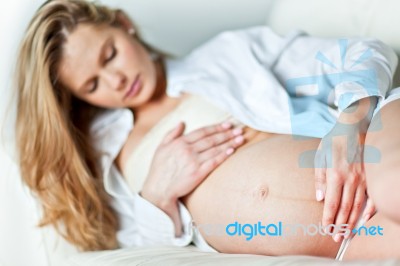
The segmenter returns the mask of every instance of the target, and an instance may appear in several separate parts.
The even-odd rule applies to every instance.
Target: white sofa
[[[0,266],[5,266],[104,265],[197,265],[206,263],[212,265],[294,265],[298,264],[311,265],[337,265],[333,260],[308,257],[281,257],[277,258],[249,255],[209,254],[198,251],[195,247],[178,248],[172,247],[135,248],[113,251],[86,253],[78,253],[76,249],[59,237],[51,227],[39,229],[35,226],[40,216],[40,206],[21,181],[15,161],[13,127],[15,116],[15,104],[9,102],[12,90],[11,77],[18,44],[29,19],[43,0],[17,0],[4,3],[0,13],[1,44],[0,77],[0,124],[2,129],[0,151]],[[176,55],[184,55],[197,45],[221,31],[254,25],[267,24],[278,32],[283,34],[294,28],[303,29],[314,35],[335,37],[352,35],[375,36],[388,43],[399,53],[400,49],[400,17],[397,13],[400,8],[400,2],[395,0],[240,0],[233,1],[229,0],[133,0],[129,1],[115,0],[103,0],[104,3],[123,8],[134,20],[141,30],[146,40],[157,47]],[[400,265],[400,260],[379,261],[379,265]],[[348,262],[344,265],[372,265],[377,262]]]

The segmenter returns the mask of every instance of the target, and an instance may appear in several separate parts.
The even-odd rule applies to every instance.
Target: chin
[[[151,99],[153,95],[152,91],[141,91],[141,92],[129,101],[128,106],[132,108],[138,108],[142,107],[151,101]],[[142,89],[144,89],[143,87]]]
[[[142,92],[141,90],[137,96],[141,99],[141,102],[146,103],[150,102],[155,96],[155,84],[148,84],[151,86],[148,86],[142,87]]]

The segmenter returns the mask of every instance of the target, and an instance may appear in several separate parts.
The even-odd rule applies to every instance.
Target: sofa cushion
[[[93,252],[81,254],[72,257],[66,262],[64,266],[121,266],[149,266],[160,265],[164,266],[175,265],[183,265],[187,266],[194,265],[204,265],[217,266],[221,265],[238,266],[246,265],[247,266],[290,266],[295,265],[318,266],[331,266],[335,265],[362,266],[377,265],[377,261],[364,261],[340,262],[330,259],[307,256],[286,256],[274,257],[254,255],[240,254],[207,253],[199,250],[193,246],[189,246],[184,248],[167,246],[159,246],[161,247],[141,248],[130,248],[113,251],[103,252]],[[379,265],[386,266],[399,265],[400,261],[392,260],[379,261]]]

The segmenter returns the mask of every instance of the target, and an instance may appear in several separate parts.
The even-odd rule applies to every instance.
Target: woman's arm
[[[178,201],[177,199],[169,198],[168,196],[162,197],[160,197],[159,193],[156,192],[158,191],[151,192],[144,188],[140,194],[144,199],[145,199],[152,203],[166,214],[167,214],[172,221],[174,225],[175,233],[175,237],[179,237],[182,235],[183,225],[181,219],[179,210]]]

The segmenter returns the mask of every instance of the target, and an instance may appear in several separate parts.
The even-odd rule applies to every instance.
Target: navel
[[[256,189],[253,193],[253,197],[258,200],[264,201],[268,196],[269,194],[269,186],[266,184],[261,184],[263,185],[258,185]]]

